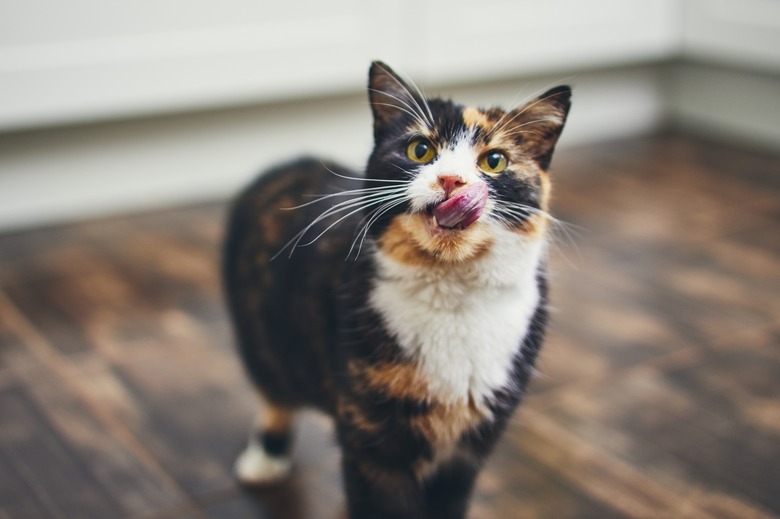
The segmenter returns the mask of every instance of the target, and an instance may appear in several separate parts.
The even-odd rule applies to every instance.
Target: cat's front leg
[[[425,481],[423,489],[423,498],[426,505],[428,519],[462,519],[466,517],[469,501],[479,469],[477,462],[465,459],[455,459],[443,465]]]
[[[340,402],[337,423],[338,438],[342,451],[342,463],[349,514],[350,519],[427,519],[423,493],[415,467],[432,458],[432,452],[429,444],[410,423],[402,405],[396,399],[362,398],[344,393]]]
[[[407,472],[375,463],[365,457],[365,453],[353,452],[345,449],[342,462],[346,491],[348,510],[350,519],[428,519],[421,490],[411,471]]]

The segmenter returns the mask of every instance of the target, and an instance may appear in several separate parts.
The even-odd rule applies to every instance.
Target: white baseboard
[[[371,149],[371,122],[366,97],[358,95],[269,105],[261,105],[197,113],[5,134],[0,134],[0,229],[21,228],[226,197],[250,179],[257,171],[278,161],[308,152],[361,167]],[[497,82],[478,86],[443,88],[438,93],[466,103],[507,106],[552,85],[566,82],[574,85],[574,106],[560,146],[643,134],[660,127],[663,113],[663,90],[654,67],[581,73],[569,78],[558,76]]]
[[[674,66],[671,70],[668,99],[670,123],[685,131],[733,141],[776,151],[780,150],[780,104],[777,97],[780,92],[780,76],[712,65],[687,63]]]

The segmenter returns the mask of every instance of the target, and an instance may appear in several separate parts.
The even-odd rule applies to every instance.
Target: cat
[[[466,107],[438,98],[426,99],[416,87],[379,61],[370,67],[368,92],[373,118],[374,146],[363,175],[317,159],[301,159],[264,173],[237,197],[229,212],[223,267],[225,292],[242,360],[264,403],[248,446],[235,463],[237,476],[245,484],[262,484],[283,478],[290,470],[291,435],[295,411],[313,407],[334,416],[342,463],[348,513],[351,519],[464,518],[475,478],[521,399],[543,340],[547,321],[546,241],[553,220],[547,212],[550,194],[549,163],[570,109],[571,88],[559,85],[521,107],[506,111]]]

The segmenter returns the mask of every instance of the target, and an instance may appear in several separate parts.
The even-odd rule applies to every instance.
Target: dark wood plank
[[[36,391],[45,393],[46,400],[43,407],[40,400],[23,387],[11,388],[0,392],[0,411],[4,424],[0,431],[0,461],[4,478],[13,485],[4,488],[0,506],[0,511],[13,518],[54,517],[73,518],[110,517],[133,517],[175,504],[176,500],[152,474],[145,470],[104,431],[104,440],[93,433],[99,429],[84,410],[58,396],[62,392],[60,388],[43,388],[39,386]]]
[[[743,510],[763,511],[766,517],[780,509],[776,487],[770,481],[776,480],[776,467],[769,460],[780,459],[780,433],[778,408],[780,364],[776,356],[766,354],[760,350],[736,348],[716,354],[705,354],[664,370],[638,370],[591,390],[571,390],[559,393],[559,403],[546,411],[563,429],[582,438],[606,456],[637,468],[645,475],[677,493],[700,497],[713,494],[734,503],[750,503]]]
[[[0,414],[4,423],[0,430],[0,471],[18,487],[0,500],[0,513],[6,513],[11,517],[135,517],[185,505],[182,493],[136,443],[114,419],[104,401],[110,400],[117,388],[107,383],[100,364],[89,371],[79,371],[42,338],[4,296],[0,293],[0,328],[7,331],[2,335],[11,340],[2,345],[17,353],[10,358],[0,391]],[[100,386],[100,397],[92,398],[82,380],[82,375],[95,387]]]
[[[208,515],[217,519],[347,519],[345,506],[342,496],[341,483],[337,460],[334,458],[329,462],[316,466],[302,467],[300,463],[294,470],[293,477],[286,481],[266,488],[250,489],[242,489],[207,506]]]

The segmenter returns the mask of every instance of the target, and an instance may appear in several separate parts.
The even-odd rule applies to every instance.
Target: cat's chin
[[[427,265],[447,263],[460,263],[476,259],[489,250],[494,238],[487,225],[477,219],[465,226],[448,227],[439,225],[435,216],[428,209],[411,214],[403,214],[395,217],[380,239],[380,245],[383,251],[400,263],[418,265]]]

